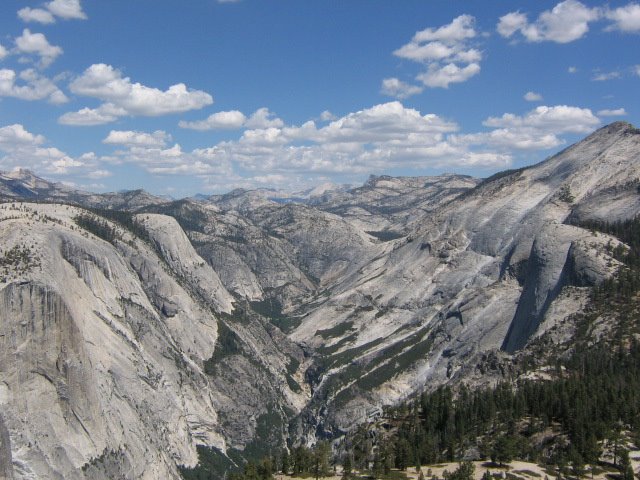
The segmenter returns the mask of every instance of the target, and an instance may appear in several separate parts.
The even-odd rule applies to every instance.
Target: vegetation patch
[[[321,329],[316,331],[315,334],[316,336],[320,336],[324,339],[334,338],[342,336],[353,328],[354,323],[351,321],[346,321],[341,323],[340,323],[335,326],[328,329]]]
[[[204,367],[205,373],[212,376],[216,376],[216,367],[224,358],[241,352],[241,341],[235,332],[232,331],[224,322],[218,321],[218,336],[212,357],[204,362]]]
[[[301,319],[289,317],[282,313],[282,306],[278,299],[272,297],[270,298],[266,298],[260,301],[256,301],[250,302],[251,309],[257,313],[268,319],[270,323],[277,327],[285,334],[290,332],[300,325]]]
[[[210,480],[222,478],[225,472],[238,467],[232,461],[219,450],[214,447],[209,447],[197,445],[198,460],[198,464],[193,468],[182,466],[177,467],[184,480]]]

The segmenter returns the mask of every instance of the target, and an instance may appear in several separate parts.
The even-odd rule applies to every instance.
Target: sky
[[[143,188],[155,194],[176,197],[227,192],[235,188],[272,188],[295,192],[326,183],[361,185],[370,175],[435,175],[450,172],[484,177],[508,168],[517,168],[539,162],[604,125],[622,119],[640,127],[640,3],[631,1],[401,0],[1,0],[0,5],[0,171],[26,168],[45,178],[80,189],[99,192]]]

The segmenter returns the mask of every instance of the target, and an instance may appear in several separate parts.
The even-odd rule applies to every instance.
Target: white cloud
[[[34,8],[26,7],[19,10],[17,14],[19,18],[25,22],[34,22],[44,24],[50,24],[55,23],[57,17],[66,20],[76,19],[77,20],[83,20],[87,18],[81,7],[80,0],[53,0],[43,5],[44,8]]]
[[[51,45],[42,33],[33,33],[28,29],[25,28],[21,36],[15,39],[16,48],[19,53],[39,55],[40,59],[40,65],[45,68],[55,61],[56,58],[64,52],[60,47]]]
[[[0,44],[0,60],[3,60],[8,54],[8,52],[4,46]]]
[[[245,115],[241,112],[236,110],[231,111],[223,111],[212,114],[205,120],[189,122],[180,120],[179,125],[181,128],[197,130],[203,131],[207,130],[230,129],[238,129],[244,126],[247,119]]]
[[[17,75],[15,71],[8,69],[0,69],[0,96],[11,97],[29,101],[46,99],[51,103],[56,105],[68,102],[68,99],[64,93],[57,87],[53,81],[39,74],[34,69],[28,69]]]
[[[528,24],[528,20],[526,15],[518,11],[519,12],[511,12],[501,17],[497,26],[497,30],[500,35],[507,38],[511,36],[520,30],[524,29]]]
[[[484,126],[494,128],[491,131],[453,136],[449,139],[455,145],[465,146],[480,145],[508,152],[520,150],[544,150],[558,147],[565,141],[559,136],[566,133],[577,133],[584,134],[589,133],[600,125],[600,120],[588,109],[563,105],[556,106],[541,106],[521,116],[510,113],[506,113],[499,117],[490,117],[483,122]]]
[[[640,77],[640,65],[635,65],[634,67],[634,71],[635,75]]]
[[[457,43],[476,36],[474,25],[475,20],[473,16],[467,15],[461,15],[453,20],[450,24],[434,29],[430,28],[417,32],[412,40],[417,43],[428,41],[441,41],[449,43]]]
[[[483,122],[484,126],[503,128],[526,127],[535,128],[542,131],[552,133],[589,133],[601,123],[598,118],[594,116],[590,109],[562,105],[556,106],[540,106],[523,116],[506,113],[501,117],[490,117]]]
[[[395,51],[393,54],[399,57],[419,62],[423,62],[435,60],[441,60],[452,56],[455,52],[454,48],[438,41],[435,41],[422,45],[412,42],[403,46]]]
[[[33,9],[29,7],[21,8],[17,13],[19,18],[25,22],[34,22],[44,24],[51,24],[55,22],[55,18],[51,12],[47,10],[38,8]]]
[[[106,103],[95,109],[84,108],[77,112],[72,112],[64,115],[59,119],[60,123],[72,125],[94,125],[108,123],[121,116],[158,116],[200,109],[213,103],[213,98],[208,93],[197,90],[190,90],[182,83],[171,86],[164,91],[137,83],[133,83],[128,77],[123,77],[121,72],[109,65],[103,64],[94,64],[85,70],[83,74],[71,82],[70,87],[71,91],[76,94],[100,99]]]
[[[597,112],[597,115],[602,116],[623,116],[627,115],[627,113],[624,108],[620,108],[616,109],[607,109],[601,110]]]
[[[568,73],[572,74],[577,73],[578,70],[577,67],[573,66],[571,66],[567,68]]]
[[[128,146],[161,147],[165,146],[167,142],[171,140],[171,136],[165,132],[160,130],[150,133],[134,131],[119,131],[111,130],[108,136],[102,142],[106,144]]]
[[[284,122],[274,118],[268,109],[260,109],[254,120],[266,128],[247,129],[238,141],[225,141],[211,147],[185,152],[177,145],[171,148],[131,146],[126,150],[118,151],[106,161],[134,163],[151,173],[159,175],[199,175],[219,179],[211,182],[246,182],[235,173],[234,168],[251,176],[254,185],[261,179],[267,181],[273,175],[291,179],[295,175],[309,174],[315,176],[326,173],[362,174],[402,166],[416,167],[445,164],[465,164],[471,161],[467,153],[448,144],[444,137],[447,133],[456,131],[457,125],[432,114],[424,115],[397,102],[389,102],[343,116],[321,127],[310,121],[298,126],[284,126]],[[490,162],[489,157],[477,157],[474,162]]]
[[[605,14],[606,18],[615,22],[607,30],[617,30],[628,33],[635,33],[640,32],[640,4],[636,3],[631,3],[625,6],[617,8],[613,10],[607,10]]]
[[[43,146],[46,140],[42,135],[34,134],[28,131],[20,124],[14,124],[0,128],[0,149],[5,155],[0,158],[0,169],[9,170],[16,168],[26,168],[51,174],[67,174],[80,171],[87,164],[81,159],[74,159],[55,147],[47,147]]]
[[[331,121],[337,119],[337,118],[334,114],[327,110],[326,110],[321,113],[320,118],[321,121]]]
[[[457,125],[443,120],[433,114],[423,115],[413,109],[406,108],[398,102],[390,102],[346,115],[321,128],[310,122],[294,127],[247,130],[238,142],[227,142],[217,146],[216,156],[224,152],[227,157],[235,159],[246,171],[268,173],[299,172],[326,173],[360,173],[401,166],[433,165],[444,158],[454,162],[462,162],[462,155],[444,141],[443,134],[457,130]]]
[[[543,100],[543,98],[541,94],[531,91],[530,91],[525,94],[523,98],[527,101],[534,102]]]
[[[486,147],[502,149],[507,151],[518,150],[544,150],[554,148],[562,145],[563,141],[553,133],[542,132],[536,129],[528,127],[512,127],[495,129],[489,132],[485,132],[463,135],[451,138],[454,144],[469,145],[482,145]]]
[[[40,135],[35,135],[29,132],[20,124],[14,124],[0,128],[0,145],[3,149],[10,148],[21,145],[41,145],[46,139]]]
[[[276,117],[274,113],[270,112],[267,107],[262,107],[255,111],[243,125],[248,128],[261,129],[276,127],[275,128],[283,127],[284,123],[281,119]]]
[[[126,150],[116,151],[113,157],[102,157],[103,161],[114,163],[127,163],[134,164],[153,174],[160,175],[232,175],[232,170],[229,161],[224,154],[218,155],[218,148],[195,150],[191,152],[184,152],[178,143],[169,148],[132,145]]]
[[[284,122],[273,113],[268,110],[268,108],[262,107],[256,111],[247,118],[241,111],[226,111],[214,113],[204,120],[191,122],[183,121],[179,121],[179,126],[183,128],[203,131],[208,130],[249,128],[250,129],[258,129],[279,128],[284,126]]]
[[[46,4],[46,8],[54,15],[63,19],[86,19],[87,17],[83,11],[79,0],[52,0]]]
[[[459,83],[467,80],[480,72],[480,62],[482,58],[482,52],[470,46],[469,42],[477,36],[475,28],[475,17],[468,15],[461,15],[448,24],[438,28],[430,28],[417,32],[413,37],[411,41],[393,52],[398,57],[419,63],[427,69],[415,77],[427,87],[434,88],[447,88],[452,83]],[[404,98],[421,92],[423,88],[405,83],[396,78],[383,79],[382,93],[400,98]]]
[[[611,72],[604,72],[596,73],[592,78],[593,81],[607,81],[611,80],[620,79],[622,76],[620,72],[618,71],[613,71]]]
[[[601,123],[596,116],[587,108],[572,107],[565,105],[557,105],[552,107],[542,106],[536,108],[523,116],[518,116],[510,113],[506,113],[500,117],[490,117],[483,122],[483,125],[490,127],[505,127],[509,128],[518,127],[532,127],[543,131],[561,133],[588,133]]]
[[[480,72],[480,65],[476,63],[472,63],[461,68],[453,62],[443,66],[435,64],[430,65],[427,71],[417,76],[417,79],[422,82],[425,86],[432,87],[438,87],[447,88],[452,83],[462,83]]]
[[[582,38],[589,31],[589,23],[598,20],[602,15],[600,9],[594,8],[589,8],[577,0],[566,0],[557,4],[552,10],[544,11],[535,22],[529,23],[527,16],[519,12],[511,12],[501,17],[497,26],[498,33],[508,39],[518,32],[529,42],[552,41],[558,43],[568,43]]]
[[[387,78],[383,79],[381,91],[382,94],[394,97],[400,99],[404,99],[414,95],[419,94],[423,91],[422,87],[406,83],[396,78]]]
[[[76,112],[68,112],[59,117],[58,123],[65,125],[76,126],[93,126],[107,124],[116,121],[119,117],[127,115],[127,111],[110,103],[106,103],[95,109],[84,108]]]

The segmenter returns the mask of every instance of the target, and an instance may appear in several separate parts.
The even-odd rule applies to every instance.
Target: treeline
[[[621,261],[624,265],[613,278],[604,281],[602,285],[595,288],[593,294],[593,299],[598,307],[610,301],[615,301],[623,306],[628,302],[629,296],[640,290],[640,217],[631,220],[614,222],[596,221],[586,221],[578,223],[580,227],[604,233],[615,237],[628,246],[628,248],[621,245],[614,247],[610,245],[610,252],[617,260]]]
[[[401,470],[412,466],[459,460],[474,450],[479,458],[508,463],[513,458],[556,465],[596,463],[602,454],[601,442],[606,440],[610,445],[622,445],[621,431],[640,432],[640,344],[634,340],[629,347],[614,353],[601,349],[576,354],[567,364],[559,365],[553,375],[557,379],[546,381],[522,380],[515,387],[505,382],[493,388],[473,391],[463,387],[455,395],[449,387],[442,387],[432,393],[422,395],[412,403],[389,411],[388,435],[379,435],[374,445],[366,429],[350,438],[347,447],[358,469],[364,469],[377,452]],[[540,444],[543,432],[553,432]]]
[[[275,474],[283,474],[304,477],[322,478],[332,475],[334,471],[331,461],[331,448],[328,442],[320,441],[312,449],[305,446],[298,446],[289,452],[286,448],[272,456],[268,456],[257,462],[252,460],[248,461],[244,466],[242,470],[229,473],[226,479],[231,480],[273,480]],[[216,480],[220,478],[220,470],[219,455],[212,451],[199,447],[199,465],[193,468],[181,468],[180,472],[185,480]]]
[[[90,213],[83,213],[73,218],[77,225],[110,243],[112,243],[119,238],[116,228],[111,226],[105,219],[111,220],[134,235],[146,242],[150,241],[148,233],[143,226],[135,221],[133,213],[119,210],[97,209],[92,209]]]

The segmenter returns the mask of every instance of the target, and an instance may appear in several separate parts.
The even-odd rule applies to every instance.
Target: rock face
[[[149,225],[150,245],[113,223],[114,235],[109,243],[76,226],[72,219],[81,213],[77,208],[57,205],[7,204],[0,206],[2,285],[0,292],[0,399],[3,415],[2,429],[9,432],[9,441],[2,435],[1,457],[6,464],[9,444],[15,478],[179,478],[176,465],[197,464],[195,444],[207,444],[225,452],[231,447],[242,448],[255,437],[256,421],[245,417],[244,428],[228,432],[225,424],[237,410],[237,399],[228,397],[229,377],[206,374],[204,365],[216,353],[220,328],[231,309],[231,298],[204,261],[197,256],[172,217],[148,216],[143,223]],[[264,356],[246,355],[244,374],[261,378],[252,384],[263,389],[259,398],[271,402],[273,409],[299,409],[298,395],[292,392],[282,372],[297,350],[258,321],[238,334],[238,347],[258,345]],[[152,244],[162,240],[161,258]],[[174,229],[171,239],[163,236],[166,228]],[[173,262],[179,262],[180,270],[172,271]]]
[[[285,441],[312,442],[319,436],[334,437],[380,412],[380,407],[446,382],[475,382],[518,349],[552,328],[569,337],[572,331],[566,319],[584,307],[588,288],[614,273],[620,264],[610,256],[618,241],[579,226],[588,220],[625,220],[640,214],[640,132],[626,123],[614,123],[534,167],[499,174],[482,181],[455,175],[414,178],[372,177],[362,188],[327,190],[297,203],[274,202],[263,192],[236,191],[223,196],[173,202],[156,199],[142,192],[93,196],[74,193],[73,199],[92,207],[126,210],[129,222],[118,223],[67,204],[22,204],[16,178],[0,177],[3,195],[13,201],[0,205],[0,475],[17,478],[179,478],[176,465],[195,465],[197,444],[215,447],[230,465],[243,455],[260,455]],[[56,190],[41,180],[20,178],[21,186],[43,194]]]

